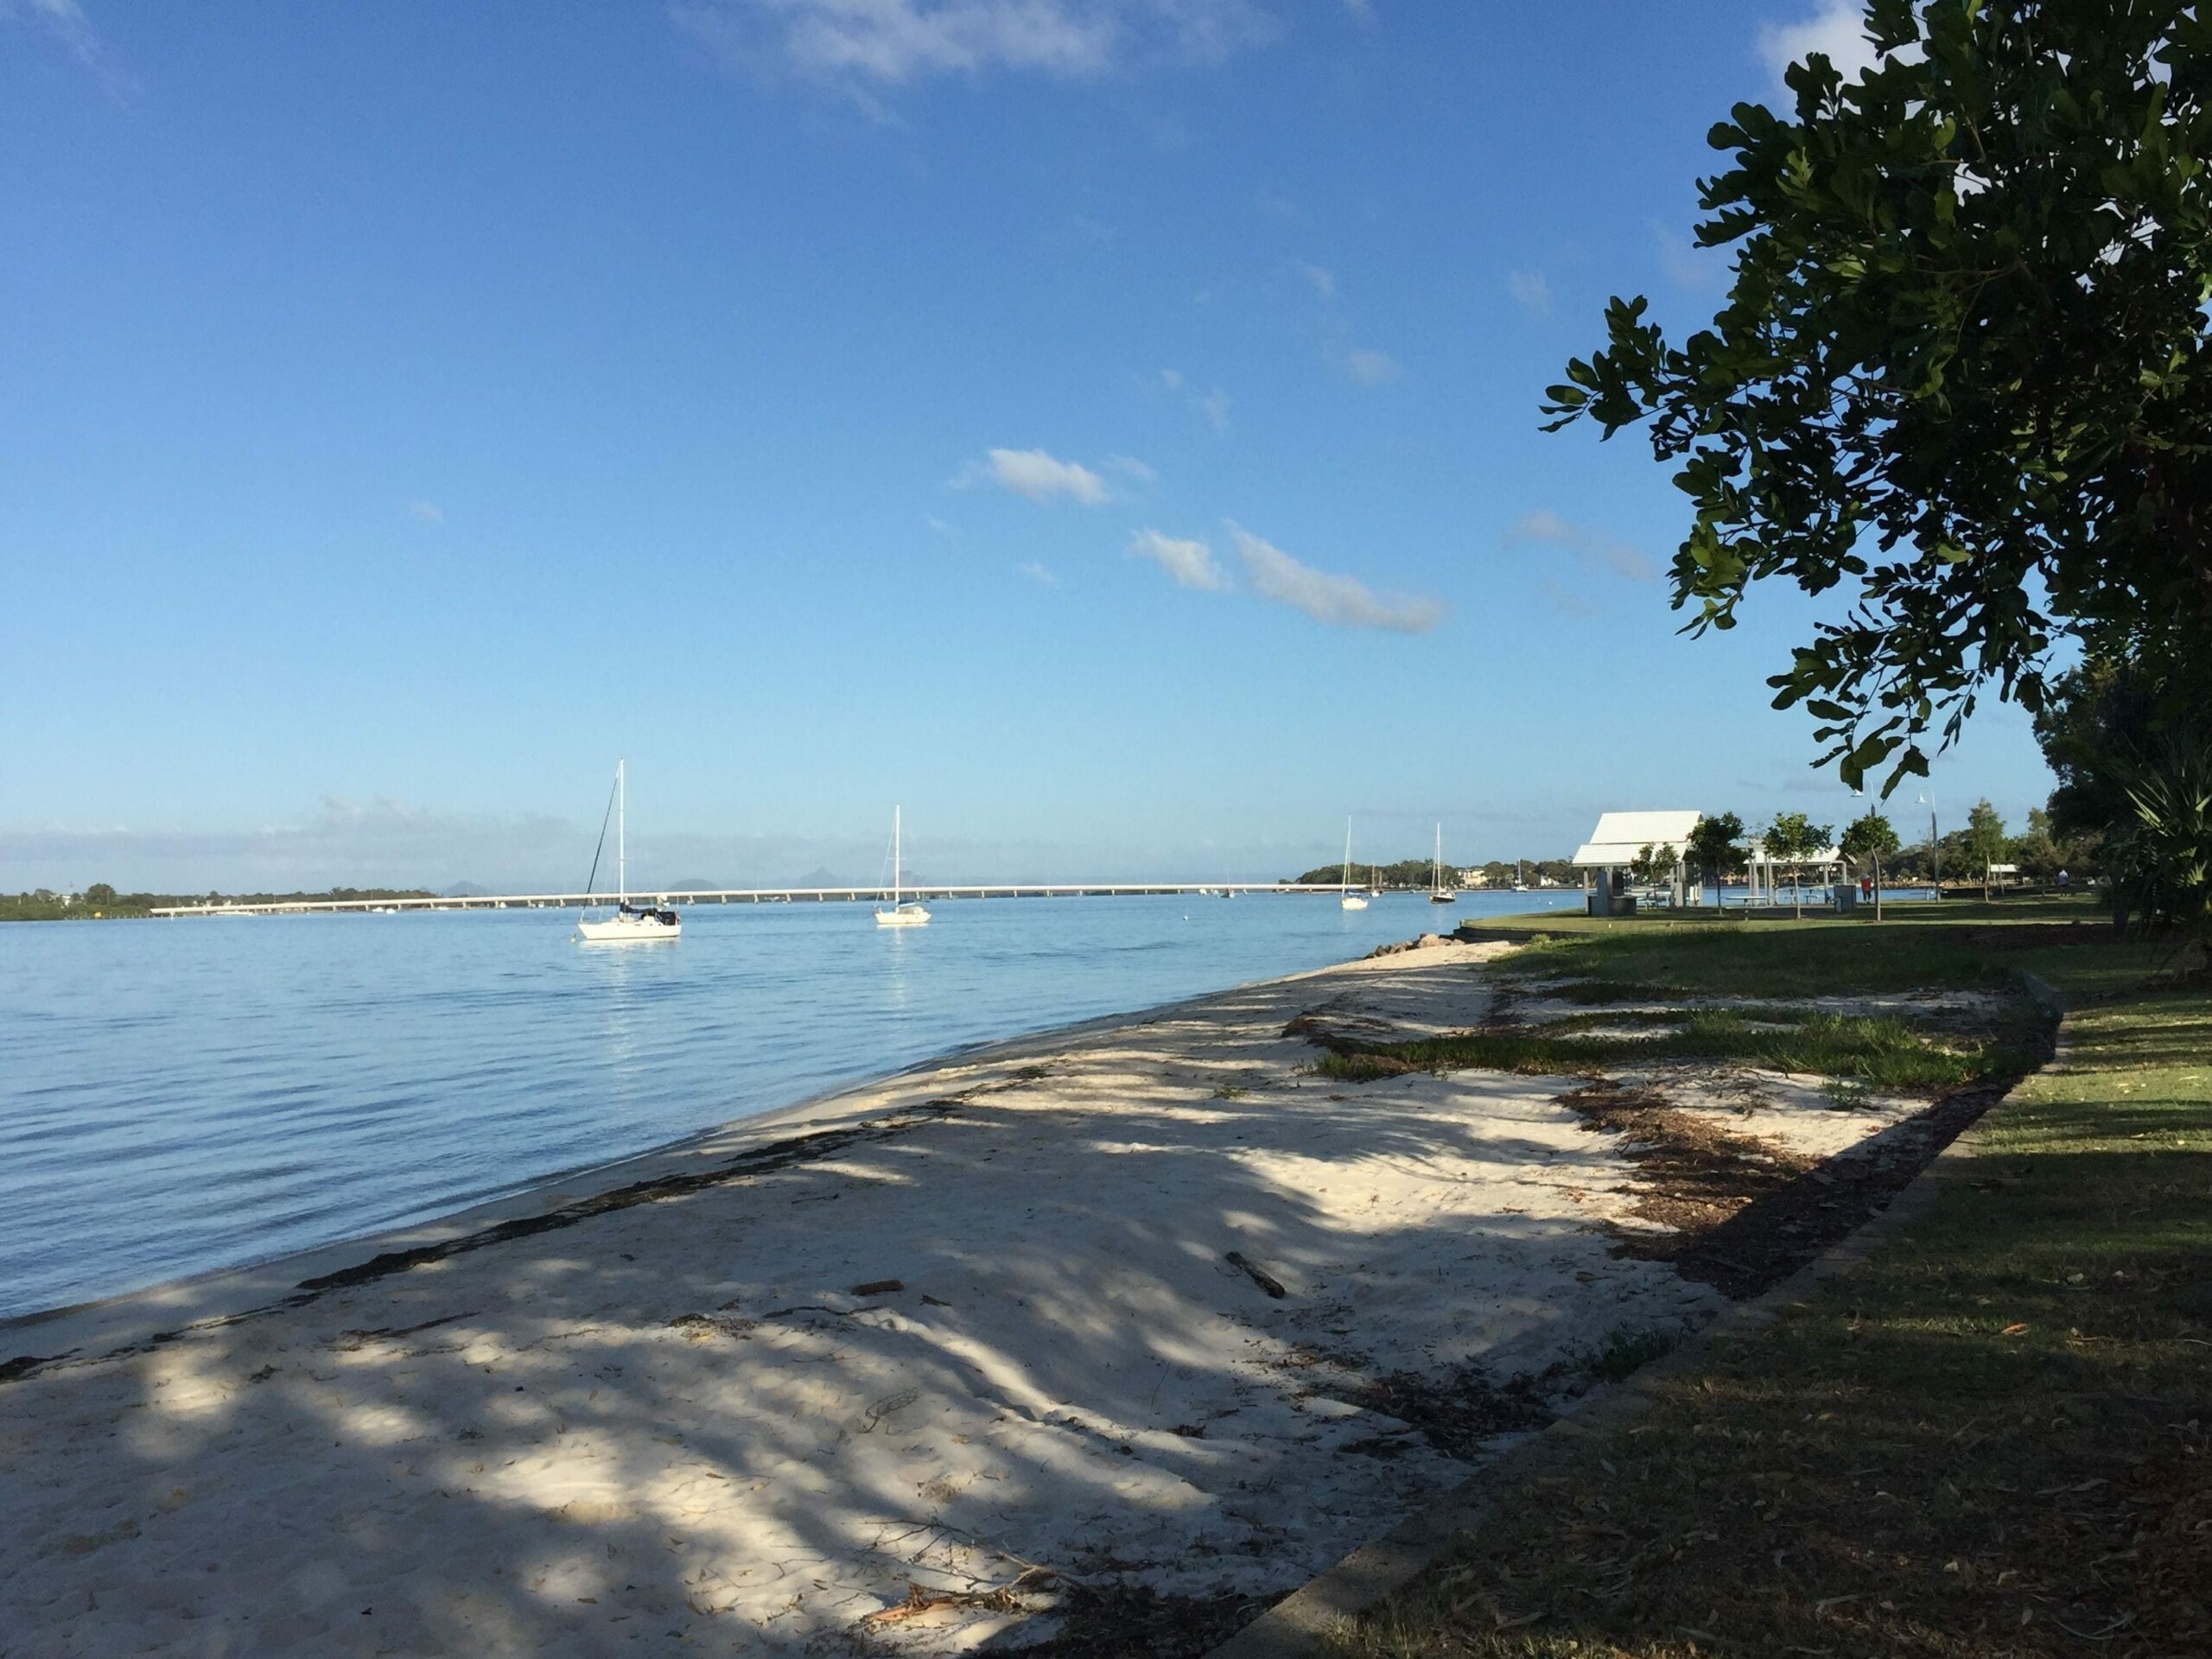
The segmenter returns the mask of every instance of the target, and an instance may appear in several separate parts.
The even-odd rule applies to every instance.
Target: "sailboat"
[[[1440,868],[1440,822],[1437,826],[1432,870],[1432,888],[1428,899],[1433,904],[1455,904],[1455,895],[1444,888],[1441,882]]]
[[[890,906],[877,908],[874,913],[875,925],[880,928],[925,926],[931,919],[930,912],[918,901],[900,902],[901,809],[894,805],[894,831],[892,852],[892,882]]]
[[[1368,907],[1369,899],[1365,894],[1353,892],[1349,886],[1350,857],[1351,841],[1351,822],[1348,817],[1344,857],[1340,876],[1340,907],[1345,911],[1363,910]]]
[[[1526,883],[1522,867],[1524,861],[1516,858],[1516,878],[1513,889],[1516,893],[1524,893],[1529,890]]]
[[[613,917],[601,920],[579,919],[575,938],[582,943],[624,943],[676,940],[681,935],[678,912],[666,906],[633,907],[627,902],[626,887],[626,762],[619,761],[614,791],[614,810],[618,849],[618,909]],[[600,855],[595,852],[592,873],[587,882],[587,905]],[[603,851],[604,823],[600,849]]]

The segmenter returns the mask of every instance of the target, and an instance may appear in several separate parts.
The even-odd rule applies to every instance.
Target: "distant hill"
[[[493,896],[494,889],[472,882],[460,882],[444,890],[439,896],[448,898],[479,898]]]
[[[729,884],[717,879],[692,876],[665,884],[656,891],[682,892],[690,891],[714,891],[726,888]]]
[[[800,888],[847,887],[852,886],[846,877],[824,867],[819,867],[799,878],[792,885]]]

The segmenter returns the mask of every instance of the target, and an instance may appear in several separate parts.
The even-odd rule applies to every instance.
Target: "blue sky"
[[[0,551],[12,623],[0,664],[0,888],[109,880],[185,888],[374,881],[575,883],[617,757],[628,757],[641,880],[872,879],[894,800],[931,879],[1272,876],[1331,856],[1349,812],[1380,855],[1426,851],[1436,820],[1458,859],[1564,853],[1607,807],[1849,813],[1853,804],[1763,687],[1820,611],[1795,593],[1760,593],[1731,637],[1681,638],[1659,578],[1687,522],[1682,500],[1637,440],[1538,431],[1541,388],[1597,340],[1605,298],[1639,291],[1678,329],[1711,314],[1726,270],[1688,245],[1707,128],[1738,99],[1774,99],[1789,54],[1853,33],[1827,0],[1511,7],[1275,0],[704,0],[696,4],[264,7],[0,0]],[[2050,787],[2023,717],[1988,704],[1933,779],[1949,817],[1985,793],[2015,823]]]

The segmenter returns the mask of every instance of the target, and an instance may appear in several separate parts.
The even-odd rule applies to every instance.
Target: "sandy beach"
[[[575,1655],[623,1651],[938,1653],[1081,1636],[1084,1618],[1235,1624],[1446,1487],[1594,1381],[1591,1361],[1610,1344],[1694,1329],[1725,1305],[1712,1286],[1619,1246],[1644,1229],[1630,1141],[1561,1103],[1582,1081],[1467,1071],[1338,1084],[1313,1072],[1314,1030],[1413,1036],[1478,1025],[1491,1007],[1483,963],[1504,946],[1451,944],[1408,951],[968,1055],[435,1224],[0,1330],[0,1462],[10,1522],[0,1540],[0,1655]],[[1839,1115],[1815,1088],[1738,1086],[1688,1104],[1823,1158],[1888,1131],[1909,1109]]]

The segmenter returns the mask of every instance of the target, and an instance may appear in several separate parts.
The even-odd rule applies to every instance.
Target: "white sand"
[[[1306,1071],[1316,1051],[1280,1033],[1300,1013],[1404,1035],[1466,1027],[1487,1007],[1478,963],[1499,947],[1452,945],[1222,995],[1137,1021],[1008,1045],[445,1224],[0,1332],[0,1355],[73,1355],[0,1390],[0,1655],[305,1655],[957,1650],[1013,1624],[1041,1637],[1049,1621],[979,1609],[947,1609],[864,1637],[855,1623],[924,1586],[991,1586],[1035,1563],[1077,1579],[1189,1594],[1289,1588],[1468,1472],[1395,1420],[1312,1392],[1316,1382],[1479,1363],[1502,1381],[1630,1333],[1701,1322],[1721,1301],[1662,1264],[1616,1258],[1605,1229],[1632,1201],[1619,1145],[1554,1103],[1573,1082],[1470,1072],[1336,1087]],[[229,1323],[307,1276],[644,1178],[695,1170],[798,1135],[862,1127],[848,1142],[685,1196],[618,1210]],[[1815,1109],[1765,1110],[1779,1135],[1794,1118],[1878,1130],[1886,1117]],[[1283,1285],[1277,1300],[1224,1256],[1233,1250]],[[98,1357],[195,1319],[200,1326],[158,1346]],[[1344,1450],[1383,1436],[1398,1456]]]

